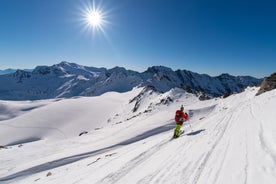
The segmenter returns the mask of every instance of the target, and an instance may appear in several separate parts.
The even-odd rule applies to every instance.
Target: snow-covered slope
[[[39,107],[31,109],[10,119],[0,121],[0,145],[7,147],[0,149],[0,183],[81,183],[156,183],[221,184],[244,183],[257,184],[261,183],[272,184],[276,183],[276,126],[275,122],[276,116],[274,112],[276,105],[276,89],[257,96],[255,96],[259,88],[247,88],[243,93],[232,95],[224,99],[218,98],[204,101],[200,101],[195,95],[187,93],[180,89],[173,89],[163,94],[155,92],[154,88],[138,88],[126,93],[109,93],[96,97],[85,97],[55,101],[14,102],[0,101],[5,104],[6,109],[13,108],[17,102],[22,110],[23,106]],[[182,103],[185,107],[185,111],[190,114],[190,119],[184,125],[185,135],[177,139],[171,140],[174,124],[174,112]],[[81,136],[77,136],[83,131],[89,132]]]
[[[118,67],[111,69],[88,67],[66,62],[62,62],[52,66],[38,66],[31,72],[21,70],[17,70],[15,73],[4,75],[0,75],[0,99],[5,100],[36,100],[56,98],[66,98],[78,96],[97,96],[111,91],[120,92],[126,92],[137,86],[153,86],[158,92],[166,92],[175,87],[181,87],[195,93],[199,92],[204,93],[212,97],[220,96],[226,93],[230,93],[238,92],[249,85],[255,85],[261,82],[261,80],[251,77],[236,77],[225,74],[215,77],[211,77],[207,75],[203,75],[184,70],[180,70],[174,71],[169,68],[161,66],[154,66],[141,73]]]

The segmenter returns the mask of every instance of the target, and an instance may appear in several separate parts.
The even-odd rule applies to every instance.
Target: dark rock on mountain
[[[259,95],[265,92],[272,90],[276,88],[276,73],[274,73],[270,76],[265,78],[263,82],[261,83],[260,88],[257,94],[255,95]]]

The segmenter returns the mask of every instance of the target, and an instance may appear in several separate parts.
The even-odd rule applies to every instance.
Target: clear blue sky
[[[267,76],[276,71],[276,2],[272,0],[170,0],[95,0],[95,4],[105,12],[105,20],[109,22],[103,26],[104,32],[88,30],[82,21],[84,8],[93,1],[69,0],[0,0],[0,69],[11,68],[32,68],[38,65],[51,65],[64,61],[73,62],[87,66],[104,67],[110,68],[116,66],[122,66],[132,70],[144,71],[147,67],[155,65],[162,65],[177,69],[187,69],[195,72],[208,74],[214,76],[223,73],[229,73],[233,75],[249,75],[257,77]]]

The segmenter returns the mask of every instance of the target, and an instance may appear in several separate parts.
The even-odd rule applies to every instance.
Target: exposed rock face
[[[276,72],[274,73],[270,76],[265,78],[263,82],[261,84],[260,89],[256,95],[259,95],[265,92],[272,90],[276,88]]]

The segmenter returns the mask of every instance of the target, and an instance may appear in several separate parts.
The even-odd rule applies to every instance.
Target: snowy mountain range
[[[224,74],[214,77],[204,74],[200,74],[185,70],[178,70],[174,71],[170,68],[162,66],[154,66],[141,73],[135,71],[127,70],[121,67],[116,67],[111,69],[82,66],[74,63],[62,62],[52,66],[38,66],[31,71],[18,70],[13,73],[2,75],[0,75],[0,83],[1,87],[0,92],[0,99],[5,100],[34,100],[41,99],[64,98],[79,96],[97,96],[109,91],[122,92],[130,91],[134,87],[152,86],[156,91],[165,92],[175,87],[179,87],[194,93],[201,93],[211,97],[216,97],[228,93],[238,92],[250,85],[255,85],[261,82],[261,79],[257,79],[249,76],[232,76],[228,74]]]

